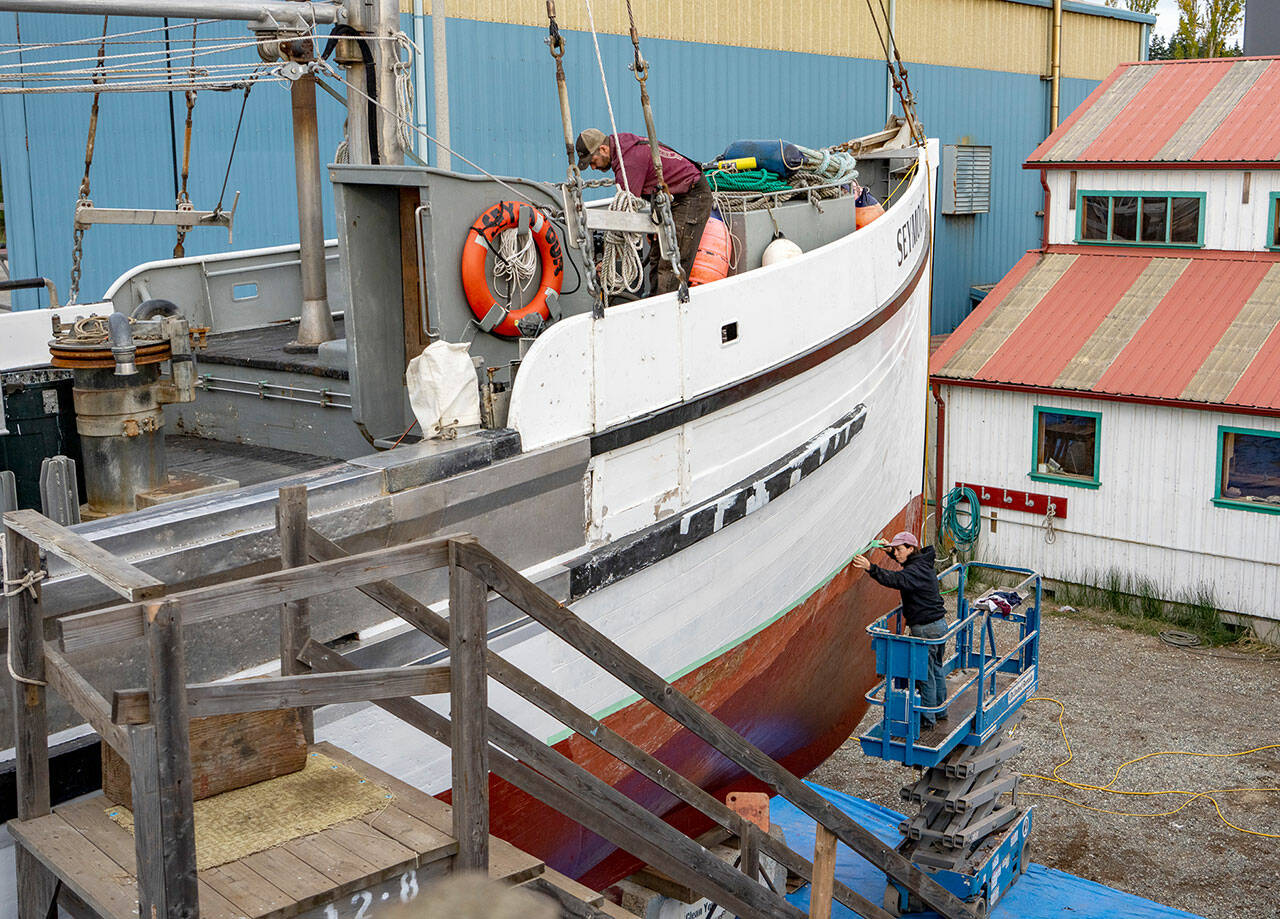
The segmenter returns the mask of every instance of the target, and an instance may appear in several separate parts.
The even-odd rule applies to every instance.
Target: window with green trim
[[[1077,242],[1143,246],[1202,246],[1205,193],[1094,192],[1079,191],[1076,211],[1079,215]]]
[[[1235,506],[1280,514],[1280,433],[1227,427],[1218,427],[1218,481],[1214,503],[1223,506]]]
[[[1033,471],[1029,474],[1032,479],[1059,482],[1085,487],[1097,487],[1099,480],[1100,414],[1036,406],[1034,412],[1034,440]]]
[[[1272,249],[1280,249],[1280,207],[1278,203],[1280,199],[1280,192],[1271,192],[1270,197],[1267,238],[1267,248]]]

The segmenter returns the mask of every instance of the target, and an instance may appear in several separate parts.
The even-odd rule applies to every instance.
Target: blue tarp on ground
[[[1113,919],[1119,915],[1129,919],[1198,919],[1192,914],[1178,910],[1034,863],[992,910],[990,919]],[[900,839],[897,828],[903,816],[878,805],[810,783],[812,787],[857,822],[890,845],[896,845]],[[836,878],[874,903],[882,903],[885,889],[884,874],[841,844],[838,848]],[[775,797],[771,803],[771,820],[783,828],[790,847],[799,852],[813,852],[815,823],[783,798]],[[807,910],[809,903],[809,889],[807,884],[786,899]],[[832,912],[833,919],[856,919],[856,913],[835,901]],[[1036,830],[1033,823],[1031,839],[1034,846]]]

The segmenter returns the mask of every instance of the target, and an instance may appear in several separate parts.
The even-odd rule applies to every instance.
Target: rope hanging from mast
[[[640,87],[641,105],[644,117],[651,156],[658,188],[654,195],[654,210],[660,220],[659,231],[667,244],[672,271],[678,280],[678,301],[686,304],[690,298],[686,271],[681,264],[678,239],[671,210],[672,197],[663,173],[658,140],[647,87],[648,65],[641,53],[631,0],[626,1],[634,59],[631,68]],[[589,9],[591,0],[586,0]]]

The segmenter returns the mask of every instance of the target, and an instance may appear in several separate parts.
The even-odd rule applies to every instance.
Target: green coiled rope
[[[970,488],[958,486],[947,493],[943,501],[942,518],[942,528],[945,533],[949,534],[957,547],[963,549],[971,546],[977,541],[981,527],[981,519],[978,495]],[[961,501],[967,501],[969,505],[969,523],[961,524],[958,518],[958,506]]]
[[[706,178],[715,191],[759,191],[764,192],[789,191],[796,190],[777,175],[768,170],[759,169],[733,172],[713,170],[706,172]]]

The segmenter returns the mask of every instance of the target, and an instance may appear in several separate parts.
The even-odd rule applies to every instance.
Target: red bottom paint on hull
[[[898,594],[873,582],[850,564],[786,615],[736,647],[680,678],[674,685],[797,775],[806,776],[845,742],[867,709],[864,695],[876,680],[874,658],[865,626],[898,605]],[[551,866],[599,891],[636,871],[644,863],[505,782],[491,776],[491,832],[546,861]],[[765,790],[755,779],[648,703],[637,702],[603,719],[609,727],[720,798],[731,790]],[[693,837],[711,828],[710,820],[642,777],[580,735],[574,735],[555,745],[555,749]],[[883,528],[882,536],[906,529],[918,531],[921,505],[918,498]]]

